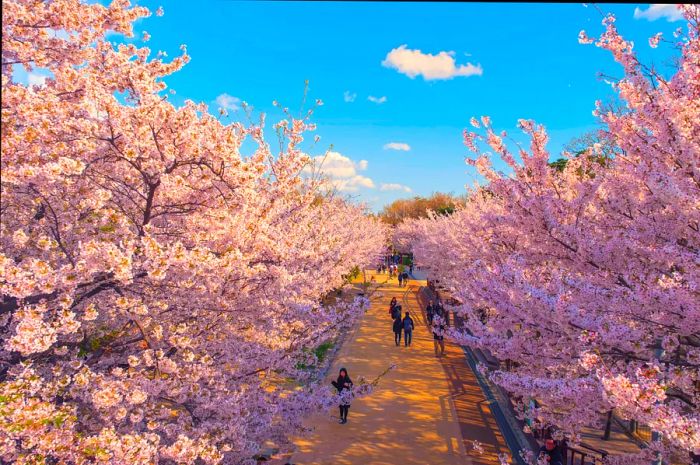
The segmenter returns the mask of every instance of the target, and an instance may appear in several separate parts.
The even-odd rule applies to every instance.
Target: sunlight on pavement
[[[350,408],[347,425],[338,424],[336,410],[312,418],[306,423],[316,428],[309,437],[296,439],[298,450],[290,463],[301,465],[336,465],[369,464],[383,465],[468,464],[480,465],[498,464],[497,453],[510,453],[504,441],[476,380],[458,346],[446,344],[446,358],[440,360],[435,357],[432,334],[426,328],[419,303],[418,289],[426,282],[412,280],[408,287],[399,288],[395,279],[379,288],[380,298],[375,299],[352,339],[344,344],[329,371],[328,382],[335,377],[340,366],[345,366],[354,380],[360,377],[372,379],[392,364],[398,367],[386,375],[373,395],[355,401]],[[388,309],[391,297],[397,297],[404,313],[409,310],[416,324],[411,347],[404,347],[404,341],[398,348],[394,343]],[[480,456],[471,449],[473,439],[482,443],[485,452]],[[377,281],[382,282],[387,275],[379,275]]]

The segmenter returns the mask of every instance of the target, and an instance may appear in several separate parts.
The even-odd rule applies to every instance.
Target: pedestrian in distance
[[[403,274],[403,278],[404,286],[407,286],[408,282],[408,277],[409,277],[408,273],[404,271]]]
[[[390,303],[389,313],[391,316],[393,320],[394,318],[394,311],[396,306],[398,305],[396,297],[393,297]]]
[[[403,324],[400,312],[399,312],[395,318],[393,322],[393,328],[395,344],[397,346],[399,346],[401,341],[401,335],[403,327]]]
[[[405,347],[410,346],[412,341],[412,332],[415,326],[409,312],[407,311],[402,321],[404,332],[404,341]]]
[[[436,356],[441,357],[445,355],[444,334],[446,329],[444,319],[441,315],[435,315],[433,319],[431,324],[433,332],[434,340],[434,347]],[[438,348],[440,348],[440,352],[438,354]]]
[[[435,312],[434,310],[434,306],[432,301],[431,300],[426,308],[426,312],[428,324],[432,327],[432,324]]]
[[[403,277],[403,273],[401,273],[398,275],[398,279],[399,287],[402,287]]]
[[[540,448],[539,453],[539,457],[543,457],[546,461],[548,465],[563,465],[563,459],[561,451],[553,439],[546,439],[544,445]]]
[[[346,391],[346,396],[351,390],[353,384],[345,368],[341,368],[337,380],[331,383],[337,390],[339,395],[343,395],[344,391]],[[340,417],[339,423],[343,424],[347,423],[347,417],[350,405],[348,398],[342,399],[342,397],[339,405]]]
[[[414,267],[413,263],[411,263],[409,268],[411,276],[412,274],[413,276]]]

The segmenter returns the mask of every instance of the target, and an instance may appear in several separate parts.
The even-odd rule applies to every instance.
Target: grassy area
[[[322,363],[325,359],[329,352],[335,345],[334,341],[329,340],[324,342],[315,348],[311,351],[316,358],[316,363],[311,365],[307,365],[301,362],[297,364],[296,368],[301,370],[308,369],[312,369],[316,367]]]

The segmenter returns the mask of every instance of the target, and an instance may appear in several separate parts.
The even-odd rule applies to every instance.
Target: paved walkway
[[[297,439],[298,450],[290,462],[299,465],[407,465],[446,464],[485,465],[498,464],[497,453],[510,453],[503,439],[477,381],[465,360],[460,347],[446,342],[446,358],[439,359],[435,357],[432,334],[427,329],[419,306],[418,289],[426,282],[411,280],[408,287],[399,288],[396,279],[392,279],[373,296],[372,304],[356,331],[340,350],[329,372],[328,382],[336,377],[340,366],[345,366],[354,382],[360,375],[371,381],[392,364],[399,366],[383,378],[375,392],[368,397],[356,400],[350,408],[347,425],[337,424],[338,409],[308,420],[316,429],[311,436]],[[416,324],[411,347],[395,346],[388,312],[389,302],[394,296],[413,317]],[[479,455],[471,449],[473,439],[482,443],[485,452]],[[387,275],[376,275],[377,282],[386,281]]]

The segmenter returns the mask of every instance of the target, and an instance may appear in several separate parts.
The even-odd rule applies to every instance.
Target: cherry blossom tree
[[[315,129],[307,116],[280,121],[275,126],[283,141],[275,154],[264,138],[264,125],[222,124],[204,105],[188,101],[179,108],[169,103],[164,78],[189,62],[186,52],[168,62],[133,43],[112,43],[105,38],[109,30],[132,38],[134,21],[151,15],[147,9],[116,0],[109,7],[72,0],[9,0],[2,3],[2,189],[0,243],[0,461],[18,463],[74,463],[150,464],[159,462],[247,463],[266,441],[288,448],[288,433],[300,429],[303,416],[334,401],[327,388],[315,384],[307,366],[314,363],[312,349],[351,323],[368,302],[364,298],[331,306],[323,305],[324,298],[353,267],[373,263],[385,244],[385,226],[365,214],[363,208],[319,192],[320,180],[306,179],[300,175],[309,158],[300,149],[306,131]],[[17,67],[50,75],[42,85],[24,85],[12,77]],[[257,147],[248,157],[240,149],[247,139]]]
[[[624,69],[624,77],[613,84],[622,104],[620,112],[607,110],[598,101],[596,111],[615,150],[595,143],[579,155],[565,153],[566,163],[551,167],[545,128],[525,119],[518,124],[530,138],[530,148],[518,147],[519,162],[505,141],[506,133],[497,134],[488,117],[470,121],[479,132],[464,131],[464,143],[479,156],[469,160],[489,182],[470,190],[468,203],[452,216],[409,221],[399,226],[394,241],[410,244],[417,260],[463,304],[457,310],[466,319],[466,331],[452,331],[451,337],[463,343],[489,349],[498,359],[515,361],[511,370],[495,370],[490,377],[517,397],[537,399],[542,405],[530,414],[572,435],[574,443],[582,426],[599,425],[601,414],[614,409],[618,415],[645,423],[663,436],[640,454],[616,457],[618,463],[641,463],[655,454],[687,461],[689,452],[700,453],[700,81],[699,7],[688,5],[683,7],[688,33],[678,39],[681,52],[678,70],[669,80],[642,65],[616,29],[613,16],[604,17],[605,31],[594,43],[609,52]],[[483,144],[508,165],[510,173],[496,172]],[[582,31],[581,42],[594,42]]]

